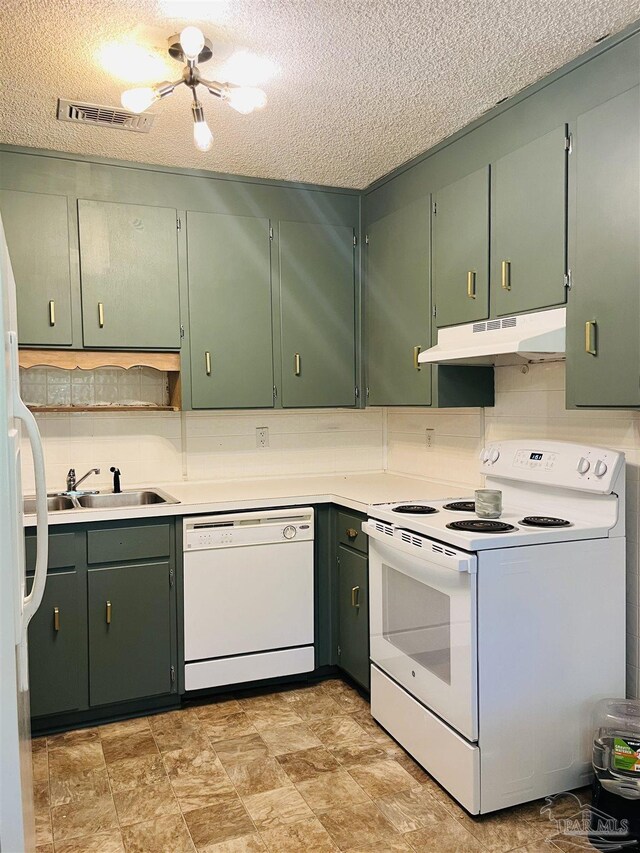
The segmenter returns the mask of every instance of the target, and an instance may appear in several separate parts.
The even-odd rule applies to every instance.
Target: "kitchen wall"
[[[390,409],[387,413],[387,466],[392,472],[414,474],[459,482],[471,489],[479,484],[478,455],[485,441],[526,437],[566,440],[609,446],[624,451],[627,459],[626,516],[627,546],[627,688],[629,697],[640,697],[639,562],[639,519],[640,413],[625,411],[566,411],[564,403],[565,367],[563,362],[496,368],[496,407],[484,410],[450,410]],[[431,449],[426,446],[426,429],[434,429]]]
[[[161,484],[184,479],[195,480],[386,470],[455,483],[460,497],[479,485],[478,456],[485,441],[525,436],[580,441],[619,448],[627,454],[627,671],[629,696],[640,696],[639,503],[640,413],[621,411],[566,411],[564,405],[564,362],[535,365],[501,367],[496,370],[496,407],[489,409],[435,410],[412,408],[353,410],[319,410],[182,413],[118,413],[37,415],[43,437],[49,489],[63,488],[68,467],[75,467],[79,476],[91,467],[100,467],[103,473],[94,480],[96,487],[109,487],[109,466],[116,464],[123,472],[123,484]],[[23,469],[24,491],[34,490],[30,454],[25,447]],[[269,448],[257,449],[255,431],[260,425],[269,427]],[[427,447],[426,430],[431,430],[431,447]]]

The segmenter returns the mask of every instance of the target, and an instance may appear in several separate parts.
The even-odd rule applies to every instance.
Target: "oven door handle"
[[[422,560],[450,572],[477,574],[477,559],[475,555],[455,549],[442,543],[423,536],[419,536],[403,529],[394,528],[393,536],[378,530],[376,522],[370,520],[362,524],[362,531],[371,538],[379,541],[388,547],[399,550],[415,559]],[[420,541],[421,545],[416,545],[403,539],[403,534]]]

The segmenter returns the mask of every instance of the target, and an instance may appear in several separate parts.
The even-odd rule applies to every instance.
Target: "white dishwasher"
[[[300,508],[231,513],[184,519],[184,607],[185,687],[188,691],[312,671],[314,667],[314,508]]]

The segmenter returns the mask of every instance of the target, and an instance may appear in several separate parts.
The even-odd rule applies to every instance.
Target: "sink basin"
[[[118,494],[108,493],[78,496],[77,501],[82,508],[104,509],[133,507],[156,504],[175,504],[179,502],[161,490],[141,490],[139,491],[125,491]]]
[[[71,499],[63,496],[53,496],[47,498],[47,508],[48,512],[53,512],[73,509],[77,507]],[[35,514],[36,510],[36,499],[30,497],[24,499],[23,510],[25,514]]]

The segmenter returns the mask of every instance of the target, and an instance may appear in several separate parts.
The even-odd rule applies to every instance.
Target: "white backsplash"
[[[49,490],[63,488],[68,468],[75,467],[79,476],[92,467],[101,467],[102,475],[93,479],[96,488],[107,488],[110,483],[109,467],[116,464],[123,472],[123,485],[157,485],[178,480],[231,479],[343,472],[388,471],[456,483],[459,497],[481,485],[477,459],[485,441],[523,436],[578,441],[609,446],[627,453],[627,668],[629,696],[640,696],[639,524],[640,413],[620,411],[568,412],[564,406],[564,362],[517,367],[501,367],[496,370],[496,407],[488,409],[436,410],[408,408],[349,410],[267,411],[184,413],[85,413],[37,415],[43,437]],[[25,491],[33,491],[33,478],[29,451],[24,447],[23,480]],[[256,427],[269,428],[269,448],[256,448]],[[432,446],[427,448],[426,429],[432,430]]]

